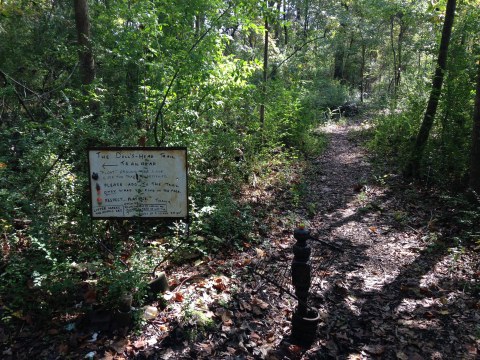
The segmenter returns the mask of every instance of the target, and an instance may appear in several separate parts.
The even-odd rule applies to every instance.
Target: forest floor
[[[364,147],[369,125],[356,118],[344,122],[325,125],[318,130],[328,135],[328,147],[322,155],[288,169],[273,166],[268,177],[254,183],[244,190],[244,200],[256,211],[268,214],[258,227],[264,241],[252,245],[246,244],[244,250],[198,260],[193,264],[166,267],[172,290],[164,294],[166,303],[154,318],[146,320],[137,331],[106,333],[54,326],[46,333],[19,331],[15,342],[3,350],[3,358],[187,359],[398,359],[403,360],[438,359],[477,359],[480,355],[480,286],[479,249],[473,241],[460,247],[458,241],[463,235],[455,200],[415,184],[406,182],[385,165],[371,159]],[[292,259],[293,227],[304,222],[318,240],[309,241],[312,251],[312,282],[309,304],[319,310],[320,320],[314,342],[309,348],[299,347],[290,339],[292,314],[297,303],[291,292],[289,269]]]

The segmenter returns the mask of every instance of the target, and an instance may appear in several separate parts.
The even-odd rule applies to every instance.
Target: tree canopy
[[[189,233],[188,251],[203,256],[227,249],[242,249],[258,239],[258,213],[239,199],[243,188],[275,170],[278,164],[319,155],[325,147],[325,137],[314,130],[320,125],[347,117],[350,111],[369,111],[373,128],[368,145],[372,153],[393,165],[399,172],[409,167],[417,182],[449,191],[462,192],[469,188],[479,197],[478,65],[480,53],[480,5],[476,0],[407,1],[403,0],[285,0],[279,1],[221,0],[80,0],[68,1],[46,0],[1,0],[0,5],[0,215],[1,242],[0,275],[0,305],[8,303],[10,314],[29,313],[44,319],[60,308],[72,308],[76,302],[71,296],[88,277],[96,282],[96,300],[114,308],[123,288],[133,290],[136,304],[143,304],[148,281],[144,278],[167,256],[188,258],[187,254],[175,251]],[[133,147],[179,146],[188,148],[189,172],[190,229],[180,222],[175,224],[126,221],[92,221],[90,215],[87,149],[100,146]],[[79,271],[78,263],[96,269]]]

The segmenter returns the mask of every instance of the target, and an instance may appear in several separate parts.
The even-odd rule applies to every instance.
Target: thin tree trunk
[[[303,35],[306,40],[308,36],[309,22],[309,2],[310,1],[306,0],[305,6],[304,21]]]
[[[275,23],[275,32],[274,37],[277,45],[281,44],[280,43],[281,26],[280,21],[277,20]],[[279,0],[277,3],[276,9],[277,7],[277,14],[280,14],[281,12],[281,3]]]
[[[283,5],[283,9],[284,13],[283,17],[284,23],[283,29],[284,27],[284,42],[285,46],[288,45],[288,29],[286,24],[287,16],[287,2],[288,1],[284,0]]]
[[[344,49],[342,44],[342,48],[337,48],[337,49],[334,54],[334,67],[333,78],[335,79],[342,80],[343,78],[343,69]]]
[[[443,82],[444,74],[446,67],[449,43],[454,20],[456,4],[456,0],[448,0],[447,5],[441,40],[436,68],[432,83],[432,88],[422,124],[417,135],[414,147],[411,154],[405,170],[406,177],[419,177],[420,165],[425,147],[433,124],[441,92]]]
[[[266,95],[266,91],[268,72],[268,59],[269,27],[268,16],[266,13],[265,18],[265,25],[264,42],[264,46],[263,69],[263,73],[262,96],[262,101],[260,107],[260,122],[263,126],[265,122],[265,111]],[[268,0],[267,5],[268,7]]]
[[[476,192],[477,196],[480,196],[480,61],[478,64],[478,70],[475,103],[473,119],[474,122],[472,134],[472,148],[471,152],[470,175],[470,187]]]
[[[352,53],[352,48],[355,40],[354,38],[354,34],[352,33],[349,40],[348,45],[346,52],[346,54],[344,54],[342,65],[342,79],[346,81],[345,82],[349,80],[350,77],[348,76],[351,74],[345,74],[345,69],[347,65],[349,62],[350,57]]]
[[[199,36],[198,35],[200,32],[201,23],[199,14],[198,13],[195,17],[195,22],[194,26],[195,32],[195,36]]]
[[[397,86],[400,86],[401,77],[403,72],[406,70],[406,66],[403,62],[403,39],[407,30],[407,24],[406,26],[403,20],[400,23],[400,32],[398,35],[398,73]]]
[[[79,56],[82,85],[88,85],[92,83],[95,78],[95,66],[90,37],[90,25],[88,13],[88,7],[87,0],[74,0],[74,8],[78,43],[80,48],[79,51]]]
[[[390,36],[391,46],[393,57],[393,79],[394,77],[393,84],[393,91],[395,97],[396,95],[396,88],[397,70],[398,72],[397,63],[397,56],[394,43],[394,22],[395,16],[392,15],[390,19]]]
[[[398,38],[397,50],[398,58],[398,65],[396,81],[396,87],[397,89],[400,85],[402,72],[405,71],[405,67],[403,63],[402,64],[403,58],[402,60],[403,41],[406,30],[406,27],[404,22],[402,18],[400,18],[400,28]]]
[[[360,72],[360,82],[361,80],[360,89],[360,100],[363,104],[364,100],[364,91],[365,93],[364,79],[365,65],[366,59],[365,61],[366,53],[366,46],[363,40],[362,41],[362,56]]]

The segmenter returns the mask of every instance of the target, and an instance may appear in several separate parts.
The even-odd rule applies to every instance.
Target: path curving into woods
[[[250,242],[246,241],[242,249],[227,249],[219,254],[197,258],[183,265],[168,261],[163,268],[170,282],[170,291],[149,303],[159,311],[136,328],[120,327],[103,330],[93,327],[83,327],[69,320],[56,319],[50,330],[19,328],[10,344],[4,342],[0,352],[5,359],[58,359],[222,359],[235,360],[336,359],[340,360],[379,359],[417,360],[428,359],[477,359],[480,340],[480,288],[479,249],[475,244],[465,245],[462,252],[456,252],[455,239],[463,235],[454,202],[442,200],[441,194],[404,181],[381,161],[370,157],[365,146],[369,135],[368,122],[355,118],[344,122],[327,124],[318,130],[328,136],[328,146],[320,156],[291,164],[286,169],[273,160],[264,171],[268,174],[249,185],[242,193],[242,201],[250,206],[256,217],[256,229]],[[292,259],[293,227],[303,221],[320,241],[311,241],[313,278],[309,304],[318,309],[321,317],[315,341],[308,350],[290,343],[291,317],[297,303],[292,294],[289,269]],[[264,270],[263,277],[255,273],[255,269]],[[0,339],[6,339],[1,330]]]
[[[179,291],[193,303],[204,303],[216,325],[192,341],[186,335],[190,329],[184,325],[173,327],[158,349],[151,349],[152,359],[266,359],[273,360],[296,359],[398,359],[402,360],[441,359],[476,359],[479,341],[480,304],[473,287],[467,289],[466,283],[478,275],[478,252],[469,247],[457,259],[451,249],[453,238],[461,233],[455,219],[456,209],[441,200],[436,193],[406,182],[382,163],[375,164],[364,147],[368,137],[368,125],[355,118],[345,122],[328,124],[319,129],[328,136],[328,146],[321,156],[308,160],[306,165],[286,169],[286,183],[267,179],[251,186],[244,194],[244,201],[250,203],[254,210],[262,209],[267,214],[263,224],[269,228],[261,232],[264,242],[238,252],[215,258],[193,269],[189,266],[175,270],[188,280],[196,272],[202,279],[186,283]],[[295,221],[305,222],[320,242],[311,242],[313,278],[309,304],[319,309],[321,318],[315,342],[308,350],[290,343],[291,319],[297,301],[281,287],[292,293],[288,271],[292,258],[292,232]],[[292,188],[303,188],[300,199],[292,199]],[[264,277],[252,275],[251,267],[263,270]],[[144,336],[155,334],[147,329]],[[273,176],[279,175],[275,166]]]
[[[357,359],[476,359],[479,343],[478,320],[480,320],[479,303],[474,291],[465,291],[466,285],[478,272],[478,255],[471,248],[456,259],[452,249],[454,238],[460,234],[460,229],[454,221],[456,209],[442,202],[436,194],[406,182],[383,165],[373,166],[365,149],[365,126],[355,121],[345,124],[328,124],[321,129],[329,137],[329,146],[323,155],[313,160],[304,175],[309,191],[309,202],[316,204],[317,212],[311,221],[311,228],[316,230],[318,237],[343,249],[343,253],[325,250],[323,246],[311,245],[319,251],[334,258],[327,269],[318,266],[313,291],[314,305],[322,310],[323,320],[319,330],[317,343],[301,357],[306,358]]]

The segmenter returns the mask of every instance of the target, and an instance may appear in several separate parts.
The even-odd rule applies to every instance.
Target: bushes
[[[472,63],[472,59],[459,49],[460,44],[453,43],[451,58],[433,127],[425,149],[421,165],[421,178],[429,183],[457,189],[461,189],[466,186],[466,175],[468,170],[471,142],[472,114],[474,93],[475,68]],[[430,90],[427,79],[411,75],[405,75],[396,108],[392,109],[388,114],[379,116],[375,120],[376,125],[375,134],[370,144],[371,149],[383,157],[386,155],[394,160],[396,168],[403,170],[412,150],[426,107],[426,98]],[[465,71],[471,65],[471,71]]]
[[[417,129],[421,115],[411,111],[403,113],[397,113],[378,116],[375,120],[375,133],[373,139],[369,142],[369,147],[385,159],[394,161],[399,169],[403,168],[407,160],[414,142]]]
[[[166,6],[143,2],[132,4],[120,3],[110,6],[100,2],[91,5],[90,12],[96,65],[96,78],[88,88],[82,87],[78,75],[76,43],[66,28],[74,28],[71,6],[57,5],[46,8],[27,5],[32,14],[19,19],[23,36],[13,36],[18,24],[10,17],[4,27],[11,41],[4,44],[19,57],[13,59],[6,50],[1,56],[6,60],[3,71],[13,78],[0,79],[2,103],[0,130],[0,224],[2,228],[1,297],[18,310],[40,314],[44,309],[67,308],[86,300],[75,289],[85,281],[96,282],[97,301],[111,307],[123,288],[133,291],[141,304],[145,279],[140,274],[148,271],[178,243],[181,232],[156,224],[158,230],[126,221],[90,221],[86,150],[92,146],[137,146],[143,137],[147,146],[155,146],[160,139],[163,146],[186,146],[189,150],[189,193],[194,201],[192,208],[192,235],[188,250],[209,254],[231,247],[239,247],[250,240],[254,220],[250,208],[238,201],[237,196],[257,163],[283,147],[299,148],[309,155],[322,149],[323,139],[311,132],[325,106],[343,99],[345,89],[335,83],[318,81],[311,86],[300,79],[310,77],[292,63],[291,74],[268,82],[267,117],[263,128],[258,119],[260,62],[256,60],[254,44],[249,50],[250,38],[263,34],[247,8],[230,13],[227,4],[220,2],[198,9],[198,3],[180,3]],[[31,47],[33,33],[42,34],[44,29],[50,29],[41,40],[42,46]],[[32,221],[27,227],[15,229],[15,219]],[[232,55],[243,41],[239,37],[245,38],[243,57]],[[191,26],[197,14],[202,13],[207,21]],[[230,34],[230,20],[240,28]],[[161,122],[155,123],[158,109],[162,110]],[[165,130],[165,138],[155,135],[155,130]],[[105,243],[109,252],[95,242],[95,238]],[[243,33],[242,22],[253,27]],[[119,262],[119,258],[128,263],[128,271]],[[29,61],[18,62],[21,52]],[[307,94],[312,88],[316,89],[314,97]],[[91,113],[93,101],[96,109]]]
[[[465,173],[468,171],[470,142],[466,125],[461,127],[450,127],[437,123],[432,130],[429,140],[427,144],[421,166],[422,170],[421,177],[427,182],[450,187],[463,186]],[[411,153],[423,113],[413,107],[404,111],[377,117],[374,135],[369,144],[370,149],[383,159],[391,161],[398,170],[403,170]],[[463,118],[464,124],[471,123],[468,119]]]

